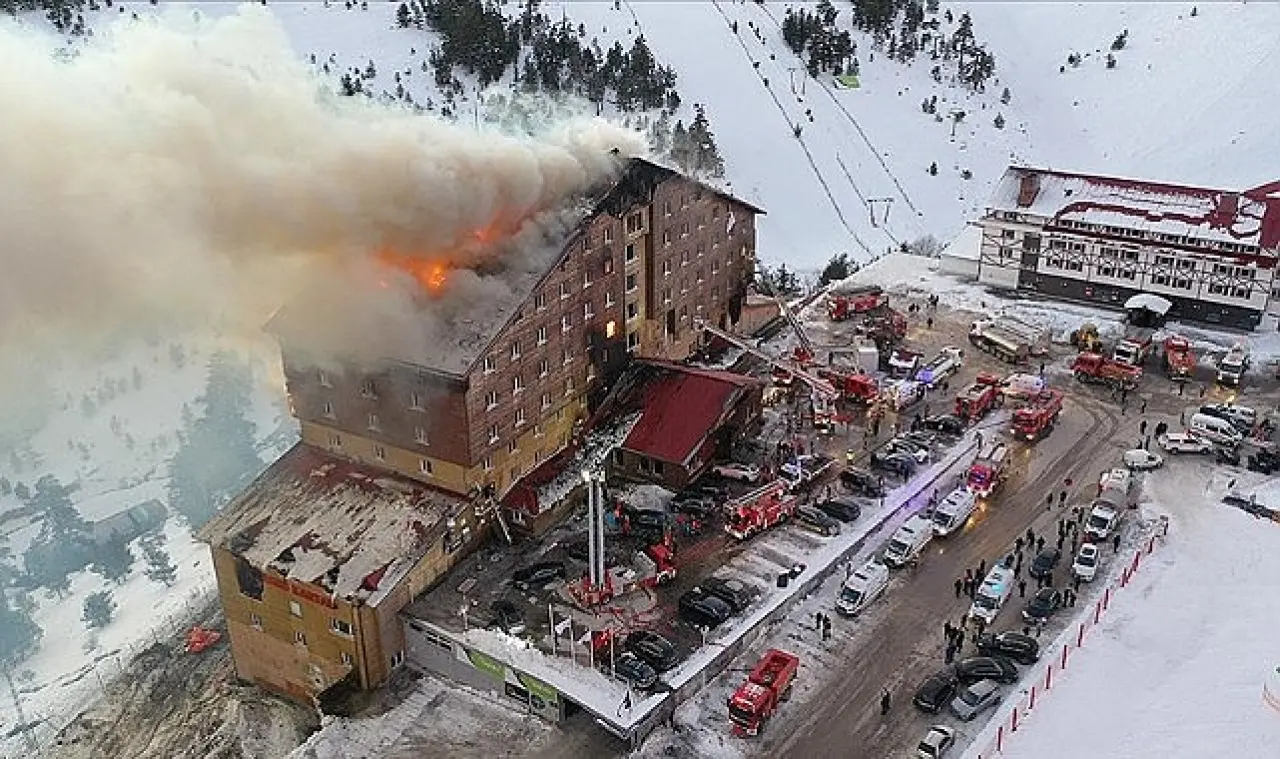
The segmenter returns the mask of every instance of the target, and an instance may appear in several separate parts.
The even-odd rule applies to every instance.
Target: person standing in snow
[[[887,689],[883,689],[880,701],[880,711],[882,716],[886,716],[890,710],[891,706],[891,697],[890,693]]]

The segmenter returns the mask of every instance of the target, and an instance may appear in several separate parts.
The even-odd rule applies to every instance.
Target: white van
[[[893,568],[901,567],[915,560],[933,537],[932,524],[922,516],[917,515],[912,517],[900,527],[889,540],[883,555],[884,563]]]
[[[1110,539],[1120,520],[1120,511],[1112,505],[1099,500],[1092,507],[1085,522],[1085,540],[1091,540],[1104,541]]]
[[[836,603],[836,611],[846,617],[855,616],[868,606],[885,591],[889,580],[889,570],[885,565],[872,559],[857,570],[844,582]]]
[[[945,497],[936,507],[933,513],[933,531],[937,537],[946,537],[962,527],[968,520],[976,508],[977,499],[974,493],[967,488],[963,487],[954,490]]]
[[[1194,435],[1224,446],[1234,447],[1239,445],[1243,438],[1242,434],[1227,420],[1201,413],[1195,413],[1190,418],[1188,425],[1188,431]]]
[[[1015,582],[1013,569],[998,565],[992,568],[976,592],[974,600],[968,613],[969,617],[983,620],[988,625],[992,623],[1002,607],[1011,595]]]
[[[1047,385],[1046,380],[1041,376],[1025,373],[1016,373],[1011,375],[1003,382],[1002,391],[1007,397],[1020,398],[1034,398],[1046,389]]]
[[[895,411],[900,411],[920,401],[924,398],[926,387],[923,383],[911,380],[899,380],[889,385],[884,389],[883,393],[890,401]]]

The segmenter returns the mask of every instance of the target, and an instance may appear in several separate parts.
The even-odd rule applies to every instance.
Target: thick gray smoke
[[[160,21],[120,21],[102,29],[73,57],[57,54],[63,40],[13,26],[0,27],[0,252],[0,347],[18,350],[141,327],[203,322],[213,317],[256,328],[301,286],[318,292],[378,279],[378,286],[360,289],[397,317],[438,319],[496,289],[531,265],[518,260],[493,267],[493,247],[475,245],[476,230],[501,230],[525,239],[542,237],[555,208],[617,174],[621,156],[644,152],[641,135],[596,119],[554,125],[535,137],[498,135],[354,98],[339,98],[301,60],[267,10],[250,6],[227,18],[197,21],[189,9]],[[370,265],[377,250],[432,258],[448,251],[455,262],[501,272],[494,276],[456,275],[434,300],[417,297],[417,283],[409,276],[382,276]],[[311,347],[342,352],[356,344],[375,354],[374,342],[406,339],[328,326],[311,334]],[[428,339],[439,330],[427,326],[413,340]],[[520,246],[503,245],[506,255],[522,256]],[[333,310],[353,307],[346,301],[329,303]]]

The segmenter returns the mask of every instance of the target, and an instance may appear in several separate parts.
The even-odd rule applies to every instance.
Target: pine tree
[[[82,611],[82,619],[90,629],[97,629],[105,627],[113,620],[117,607],[110,591],[103,591],[94,592],[85,598]]]
[[[695,116],[689,127],[687,134],[693,157],[693,167],[695,173],[714,177],[723,177],[725,167],[714,140],[704,108],[701,104],[695,104]]]
[[[847,253],[840,253],[833,256],[828,262],[822,271],[819,277],[819,285],[824,286],[830,283],[843,280],[850,276],[851,272],[851,268],[849,258]]]
[[[412,15],[408,6],[406,3],[402,2],[397,11],[397,23],[400,28],[409,28],[412,24]]]
[[[1114,69],[1116,66],[1116,59],[1114,54],[1108,53],[1106,60],[1106,68],[1110,69]]]
[[[998,129],[1003,129],[1006,123],[1004,118],[1001,114],[997,113],[997,114],[993,121],[993,125]]]
[[[938,173],[938,167],[935,161],[931,163],[928,169],[928,173],[932,176],[936,176]]]
[[[148,579],[161,583],[168,587],[172,586],[176,580],[177,568],[172,562],[169,555],[157,540],[147,540],[142,542],[142,547],[147,566],[145,572]]]
[[[1011,101],[1011,93],[1008,87],[1005,87],[1001,95],[1000,100],[1003,104],[1009,104]]]
[[[20,604],[13,604],[5,592],[0,590],[0,663],[11,667],[36,650],[43,631],[33,620],[29,612]]]
[[[693,165],[694,153],[689,136],[683,121],[678,119],[672,133],[669,157],[683,172],[688,173]]]
[[[123,538],[114,538],[95,548],[93,561],[90,565],[90,570],[107,580],[119,584],[129,576],[135,557]]]

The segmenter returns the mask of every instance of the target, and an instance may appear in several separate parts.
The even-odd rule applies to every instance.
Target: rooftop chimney
[[[1020,208],[1026,208],[1032,205],[1038,193],[1040,184],[1040,175],[1034,172],[1029,171],[1023,173],[1021,177],[1017,205]]]
[[[1211,217],[1211,225],[1221,227],[1230,227],[1236,218],[1239,210],[1240,196],[1235,193],[1223,192],[1218,197],[1217,204]]]

